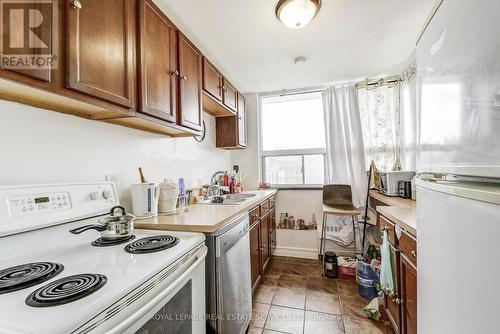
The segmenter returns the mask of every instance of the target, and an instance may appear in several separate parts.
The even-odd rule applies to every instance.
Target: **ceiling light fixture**
[[[308,24],[312,19],[316,16],[320,9],[322,4],[322,0],[279,0],[279,1],[276,7],[276,15],[279,20],[286,26],[290,28],[295,29],[301,28]]]
[[[307,58],[302,56],[295,58],[295,64],[298,65],[302,65],[306,63]]]

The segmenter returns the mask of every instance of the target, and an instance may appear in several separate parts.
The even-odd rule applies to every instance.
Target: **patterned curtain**
[[[365,157],[367,169],[372,159],[374,161],[378,170],[392,170],[399,157],[399,125],[400,121],[399,100],[399,84],[393,84],[389,85],[382,85],[374,87],[362,88],[358,90],[358,96],[363,135],[363,139],[365,147]]]

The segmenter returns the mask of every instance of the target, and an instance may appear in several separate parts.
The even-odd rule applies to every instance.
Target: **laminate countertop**
[[[134,224],[135,228],[140,229],[166,230],[177,231],[212,233],[222,228],[233,219],[244,212],[249,210],[278,192],[274,189],[269,189],[265,190],[250,190],[243,193],[256,194],[256,196],[249,199],[238,205],[211,204],[195,204],[189,205],[189,210],[181,214],[173,215],[160,215],[154,218],[135,220]]]
[[[398,197],[392,197],[384,195],[377,191],[372,190],[369,195],[386,205],[379,205],[375,208],[379,213],[394,223],[400,225],[401,228],[416,237],[417,233],[416,205],[416,201],[409,199],[405,199]]]

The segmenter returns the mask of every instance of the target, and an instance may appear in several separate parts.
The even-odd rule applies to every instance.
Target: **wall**
[[[96,121],[92,121],[7,101],[0,101],[1,122],[0,127],[0,155],[2,159],[0,166],[0,185],[35,183],[103,181],[106,174],[115,175],[121,203],[127,206],[131,203],[129,189],[130,184],[139,182],[137,167],[142,166],[148,181],[160,182],[164,177],[176,180],[180,177],[185,177],[188,187],[208,183],[212,174],[217,170],[229,170],[231,166],[231,152],[215,149],[214,119],[208,115],[204,115],[207,125],[207,137],[203,143],[198,143],[192,138],[172,138]]]
[[[248,140],[246,150],[235,150],[232,154],[232,163],[240,166],[240,170],[243,180],[245,188],[257,188],[260,181],[260,173],[261,165],[258,160],[259,152],[259,144],[258,117],[259,101],[258,94],[245,94],[246,101],[247,121],[247,128]]]

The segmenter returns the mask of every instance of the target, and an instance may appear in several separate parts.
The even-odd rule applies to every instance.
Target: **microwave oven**
[[[399,181],[403,181],[412,180],[415,175],[415,172],[405,171],[378,171],[380,182],[380,192],[388,196],[399,196]]]

